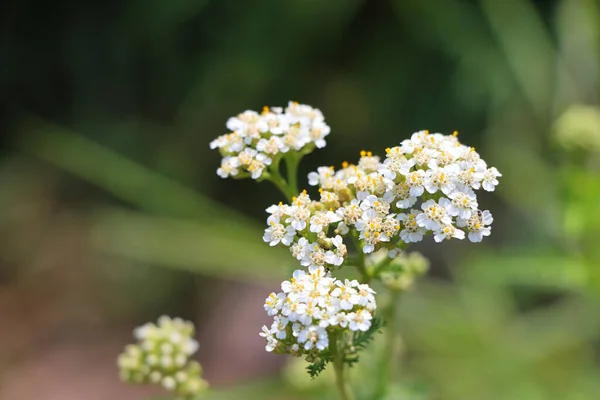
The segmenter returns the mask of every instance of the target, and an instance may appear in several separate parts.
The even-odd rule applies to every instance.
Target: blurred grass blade
[[[515,78],[535,113],[538,118],[545,120],[552,115],[551,105],[554,98],[553,86],[548,82],[553,82],[557,73],[563,80],[568,81],[563,63],[559,59],[549,34],[540,16],[531,2],[522,0],[508,0],[504,1],[490,0],[481,0],[482,8],[490,23],[492,29],[505,55],[506,61],[512,70]],[[557,62],[559,67],[556,71]]]
[[[48,162],[65,171],[98,186],[120,199],[147,211],[172,216],[192,218],[217,218],[226,215],[231,219],[235,218],[240,223],[247,223],[258,227],[256,223],[246,216],[220,204],[176,181],[159,174],[89,139],[31,116],[22,126],[21,132],[22,137],[18,145],[24,152]]]
[[[259,224],[242,215],[219,204],[177,182],[167,178],[83,137],[35,119],[29,119],[25,136],[19,144],[22,150],[106,190],[118,198],[151,213],[162,214],[166,218],[161,218],[134,212],[100,211],[96,215],[92,238],[95,245],[101,250],[140,261],[190,269],[196,271],[222,276],[260,277],[277,275],[283,269],[277,267],[290,260],[283,252],[275,251],[261,241],[263,229]]]
[[[214,223],[201,223],[162,217],[150,216],[142,213],[109,208],[105,208],[94,212],[91,233],[91,241],[94,247],[100,251],[144,263],[163,265],[199,272],[204,274],[243,280],[252,279],[259,281],[274,277],[282,277],[285,269],[280,267],[293,261],[284,251],[271,248],[260,240],[261,236],[230,222]]]

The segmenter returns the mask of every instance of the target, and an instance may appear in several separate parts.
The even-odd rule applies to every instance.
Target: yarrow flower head
[[[268,207],[268,226],[263,239],[270,244],[288,247],[295,258],[304,266],[335,268],[343,263],[347,254],[345,238],[351,237],[365,255],[386,248],[392,256],[407,244],[421,241],[426,235],[432,235],[437,242],[468,237],[471,242],[479,242],[490,233],[490,225],[493,219],[489,211],[480,210],[476,190],[494,191],[501,173],[495,168],[488,166],[474,149],[460,144],[456,134],[448,135],[419,131],[395,147],[386,149],[386,157],[382,160],[368,151],[362,151],[356,166],[344,162],[341,169],[323,166],[308,175],[308,184],[319,187],[320,200],[314,199],[305,191],[293,198],[291,204],[281,204]]]
[[[197,341],[193,339],[194,327],[192,323],[178,318],[171,319],[167,316],[163,316],[158,319],[158,324],[148,323],[139,327],[134,330],[134,336],[139,342],[126,346],[125,351],[118,357],[118,365],[121,377],[125,382],[134,383],[152,383],[159,384],[164,388],[175,393],[182,398],[189,398],[196,395],[207,388],[207,382],[201,378],[202,369],[199,363],[189,358],[197,351],[199,346]]]
[[[264,307],[268,314],[274,318],[271,327],[263,326],[260,336],[266,339],[266,350],[270,352],[287,353],[297,356],[306,355],[315,355],[329,347],[332,334],[337,337],[340,333],[355,331],[367,331],[371,326],[374,312],[376,308],[375,293],[367,284],[361,284],[356,280],[348,280],[342,281],[332,277],[323,267],[310,266],[307,271],[297,269],[289,281],[284,281],[281,285],[282,292],[270,294],[265,303]]]
[[[262,112],[248,110],[228,119],[226,127],[231,131],[220,136],[210,143],[210,148],[219,150],[223,158],[216,173],[221,177],[264,179],[271,164],[277,164],[284,154],[296,152],[303,155],[311,152],[315,147],[322,148],[326,145],[325,137],[330,133],[330,128],[325,122],[323,114],[318,109],[295,102],[289,102],[288,107],[264,107]]]

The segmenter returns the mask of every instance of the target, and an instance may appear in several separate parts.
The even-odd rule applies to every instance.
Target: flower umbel
[[[308,175],[309,185],[319,186],[320,200],[314,200],[305,190],[288,204],[273,205],[266,210],[270,214],[264,240],[272,246],[277,245],[289,247],[294,257],[304,266],[322,266],[333,269],[343,264],[347,255],[345,240],[349,237],[357,238],[361,252],[367,254],[383,249],[390,251],[392,255],[409,244],[420,241],[427,235],[432,235],[437,242],[468,237],[471,242],[479,242],[490,233],[490,225],[493,219],[490,212],[480,210],[476,190],[494,191],[501,175],[495,167],[489,167],[472,148],[460,144],[456,136],[419,131],[396,147],[386,149],[386,158],[382,161],[370,152],[363,151],[357,165],[344,162],[339,170],[323,166]]]
[[[322,148],[326,145],[325,137],[330,133],[330,127],[326,124],[322,113],[317,109],[295,102],[289,102],[288,107],[264,107],[261,113],[249,110],[230,118],[226,125],[230,132],[220,136],[210,143],[210,149],[218,149],[223,157],[220,168],[216,172],[222,178],[234,177],[239,178],[250,177],[254,179],[266,178],[265,174],[272,163],[276,164],[278,160],[287,153],[296,153],[309,154],[315,147]]]
[[[296,270],[291,279],[281,284],[282,293],[277,294],[273,293],[266,299],[264,307],[268,314],[275,318],[271,326],[263,326],[260,336],[265,338],[267,352],[288,353],[296,356],[307,355],[315,356],[329,348],[331,337],[354,331],[366,331],[370,328],[376,306],[375,293],[367,284],[361,284],[356,280],[348,280],[342,281],[332,277],[323,267],[311,266],[308,271]]]
[[[202,369],[199,363],[189,359],[197,350],[199,346],[197,341],[193,339],[194,327],[192,323],[178,318],[171,319],[167,316],[163,316],[158,319],[158,324],[148,323],[139,327],[134,330],[134,336],[139,342],[125,347],[125,351],[117,358],[121,377],[125,382],[141,384],[146,384],[150,383],[159,384],[167,390],[172,391],[182,398],[191,398],[207,388],[207,382],[201,378]]]

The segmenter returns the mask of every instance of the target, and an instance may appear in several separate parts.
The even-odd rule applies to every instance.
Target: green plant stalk
[[[273,162],[269,167],[269,174],[265,179],[273,183],[285,196],[289,201],[293,197],[297,195],[297,190],[287,181],[283,177],[280,172],[280,164],[281,158],[276,158]],[[294,180],[296,180],[296,172],[292,175],[294,175]],[[288,167],[288,169],[288,179],[290,176]],[[297,164],[296,169],[297,171]]]
[[[362,249],[362,246],[358,237],[358,233],[354,230],[352,230],[349,235],[351,238],[356,248],[357,253],[356,264],[355,264],[360,273],[362,277],[361,279],[362,283],[370,283],[371,277],[366,268],[365,259],[365,255]]]
[[[385,398],[389,389],[389,384],[394,373],[398,353],[398,349],[396,344],[396,340],[398,333],[398,326],[396,318],[396,310],[399,297],[399,293],[395,291],[389,291],[390,295],[389,302],[383,312],[383,316],[386,323],[385,336],[385,342],[379,363],[378,379],[377,381],[374,399],[380,399]]]
[[[331,349],[333,354],[333,364],[335,375],[336,386],[341,400],[354,400],[353,394],[344,374],[345,366],[344,362],[345,358],[345,354],[344,349],[340,348],[338,344],[338,335],[332,335],[330,342]]]
[[[297,181],[298,170],[298,166],[302,156],[292,153],[288,153],[285,158],[286,163],[287,175],[288,190],[295,196],[299,193]]]

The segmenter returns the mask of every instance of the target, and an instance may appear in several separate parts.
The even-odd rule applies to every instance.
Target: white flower
[[[289,122],[285,115],[278,114],[268,113],[259,120],[257,124],[258,130],[262,133],[269,132],[274,135],[280,135],[289,129]]]
[[[315,144],[317,148],[323,148],[326,146],[326,142],[324,139],[330,132],[330,127],[322,121],[318,120],[313,122],[313,124],[309,132],[309,137]]]
[[[257,142],[256,147],[257,150],[264,153],[268,155],[275,155],[281,152],[284,153],[289,151],[289,147],[284,144],[282,139],[276,136],[272,136],[272,137],[268,139],[262,138]]]
[[[304,348],[305,350],[309,350],[314,347],[321,351],[328,347],[329,343],[328,338],[327,331],[323,328],[315,326],[309,326],[303,330],[299,333],[298,340],[299,343],[305,343]]]
[[[391,192],[390,198],[390,202],[392,201],[391,198],[397,200],[396,207],[401,208],[409,208],[413,206],[417,201],[417,197],[410,194],[411,187],[405,182],[402,182],[392,187]]]
[[[310,244],[306,238],[303,237],[299,239],[297,243],[291,245],[290,247],[290,251],[294,257],[298,260],[302,260],[306,255],[307,248]]]
[[[338,215],[331,211],[319,211],[314,214],[310,219],[310,232],[317,233],[322,231],[332,223],[341,221],[341,219]]]
[[[233,131],[241,130],[245,130],[249,125],[253,125],[257,123],[260,119],[260,115],[254,111],[248,110],[239,114],[235,117],[229,118],[226,124],[227,128]]]
[[[308,175],[308,181],[309,185],[313,186],[320,185],[322,186],[324,181],[334,176],[334,171],[333,167],[319,167],[316,172],[310,172]]]
[[[328,325],[337,326],[341,326],[339,327],[345,328],[347,327],[349,322],[346,313],[340,311],[330,316],[330,317],[328,321]]]
[[[364,210],[361,208],[360,201],[354,198],[349,204],[343,207],[339,208],[336,212],[339,217],[347,224],[352,225],[356,223],[362,216]]]
[[[297,206],[291,206],[288,210],[289,217],[284,221],[289,224],[297,231],[301,231],[305,229],[307,225],[307,222],[311,216],[311,212],[307,207],[300,205],[301,206],[295,205]]]
[[[280,243],[284,244],[286,246],[290,246],[296,234],[295,229],[291,226],[284,227],[286,226],[278,223],[272,222],[270,227],[266,229],[264,234],[263,239],[266,242],[271,246],[275,246]]]
[[[470,218],[471,214],[476,210],[478,206],[475,194],[470,190],[467,192],[456,192],[449,195],[451,201],[447,208],[448,214],[451,216],[457,216],[460,218],[466,219]]]
[[[436,231],[434,235],[434,239],[436,242],[440,242],[446,239],[456,238],[461,240],[465,238],[465,234],[462,230],[458,229],[452,225],[448,224],[449,225],[443,225],[440,229]]]
[[[174,378],[170,376],[167,376],[162,379],[162,385],[165,389],[169,390],[173,390],[176,386],[176,382]]]
[[[427,176],[425,180],[425,189],[430,193],[434,193],[440,190],[445,194],[448,195],[454,190],[455,186],[453,182],[455,176],[457,172],[457,167],[454,165],[448,165],[441,168],[435,167],[428,171]]]
[[[275,337],[277,339],[282,340],[286,338],[287,334],[287,327],[289,320],[285,317],[275,316],[274,321],[271,327],[271,332]]]
[[[267,343],[265,347],[266,351],[268,352],[272,352],[276,347],[278,343],[270,329],[266,326],[265,325],[262,327],[262,331],[258,334],[262,337],[266,339]]]
[[[422,204],[421,208],[424,211],[416,216],[416,221],[418,225],[427,229],[430,230],[436,231],[440,229],[442,225],[450,225],[452,221],[451,217],[447,214],[446,208],[451,202],[446,198],[441,198],[438,203],[431,199]]]
[[[409,214],[402,213],[397,215],[397,219],[402,222],[404,229],[401,230],[400,235],[401,240],[407,243],[415,243],[421,241],[426,233],[426,229],[418,225],[416,218],[419,214],[419,210],[411,209]]]
[[[407,175],[406,179],[406,183],[409,189],[410,196],[416,197],[421,196],[424,192],[424,184],[426,175],[423,170],[419,169],[411,172]]]
[[[380,158],[377,156],[373,156],[371,152],[361,151],[361,157],[358,162],[357,167],[363,171],[368,174],[379,170],[381,166]]]
[[[282,307],[286,296],[282,292],[278,295],[274,293],[271,293],[265,302],[264,307],[270,317],[278,314]]]
[[[398,173],[402,175],[408,175],[415,162],[411,159],[407,159],[402,148],[400,147],[395,147],[391,148],[387,148],[386,151],[387,156],[383,163],[378,170],[386,179],[394,180]]]
[[[375,248],[375,246],[381,242],[386,242],[390,240],[389,236],[383,232],[382,218],[378,216],[376,212],[371,208],[363,213],[362,217],[355,225],[356,229],[360,232],[360,239],[364,240],[363,251],[366,254],[373,252]]]
[[[297,299],[300,294],[306,290],[305,284],[305,280],[301,279],[306,275],[306,271],[300,270],[294,271],[292,279],[289,281],[282,281],[281,288],[283,292],[281,295],[285,298],[285,295],[293,299]]]
[[[484,174],[482,186],[487,191],[494,191],[499,182],[497,178],[502,176],[502,174],[494,167],[490,167],[492,168],[487,169]]]
[[[338,305],[341,309],[346,311],[351,310],[359,303],[360,299],[357,291],[352,287],[358,285],[358,282],[355,280],[351,281],[347,280],[344,282],[338,280],[335,282],[336,288],[331,292],[331,296],[335,298]]]
[[[342,264],[347,254],[347,248],[343,241],[342,237],[340,235],[336,235],[335,237],[330,240],[335,247],[335,251],[330,250],[326,252],[325,257],[325,262],[333,265],[338,266]]]
[[[232,156],[228,156],[223,158],[221,163],[221,167],[217,169],[217,174],[222,178],[226,178],[230,176],[236,176],[239,172],[238,168],[240,165],[238,158]]]
[[[301,261],[301,265],[308,267],[319,267],[324,265],[326,261],[325,258],[325,252],[318,244],[314,243],[306,247],[304,256]]]
[[[484,178],[484,174],[487,168],[485,163],[482,159],[479,162],[474,164],[469,162],[459,162],[458,165],[460,169],[456,176],[456,184],[457,188],[461,191],[467,191],[471,189],[479,189],[481,186],[481,182]]]
[[[489,236],[491,232],[491,228],[489,226],[493,221],[492,215],[488,210],[482,211],[484,212],[479,211],[472,214],[470,218],[468,219],[457,218],[457,226],[462,227],[467,227],[469,231],[468,235],[470,242],[481,242],[484,236]]]
[[[295,322],[305,313],[306,309],[306,304],[295,301],[288,297],[284,303],[281,312],[282,315],[288,317],[290,321]]]
[[[347,317],[349,321],[349,329],[353,331],[366,331],[370,328],[371,324],[372,316],[368,311],[362,310],[358,310],[357,312],[349,313]]]
[[[273,205],[267,208],[266,211],[270,214],[271,214],[267,219],[267,224],[272,225],[272,223],[279,223],[282,216],[288,213],[289,207],[289,205],[285,205],[280,202],[278,205]]]
[[[307,144],[311,141],[308,128],[304,126],[305,127],[294,125],[283,135],[283,143],[290,148],[296,151],[300,150]]]
[[[358,284],[356,288],[358,292],[358,300],[357,304],[362,306],[369,307],[375,307],[375,291],[366,284]]]

